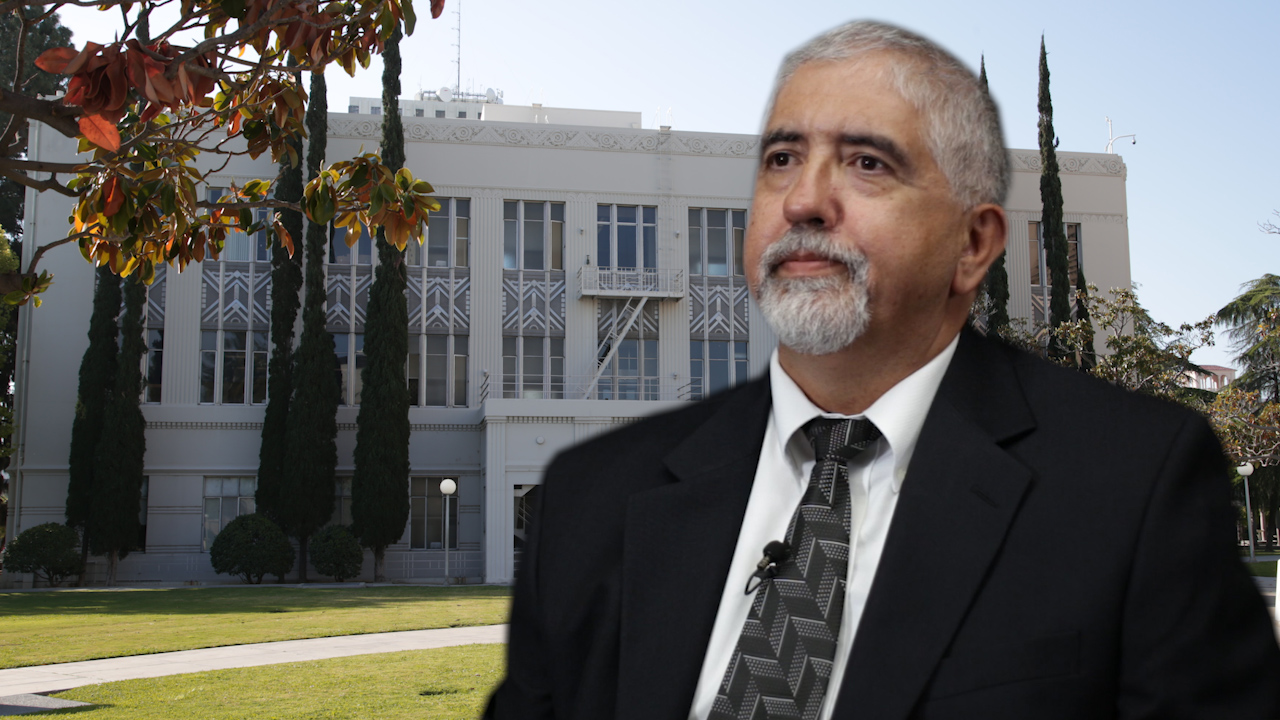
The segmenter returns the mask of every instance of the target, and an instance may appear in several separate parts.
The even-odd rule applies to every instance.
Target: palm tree
[[[1266,274],[1241,286],[1243,292],[1216,313],[1217,324],[1228,328],[1227,333],[1237,354],[1236,359],[1243,367],[1244,372],[1236,382],[1244,389],[1259,392],[1263,400],[1280,402],[1280,275]]]

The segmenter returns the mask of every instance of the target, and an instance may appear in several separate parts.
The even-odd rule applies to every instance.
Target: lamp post
[[[1246,498],[1246,510],[1248,517],[1248,525],[1250,556],[1250,563],[1256,562],[1255,551],[1255,542],[1253,518],[1251,507],[1249,484],[1249,477],[1254,471],[1254,466],[1250,463],[1246,462],[1236,468],[1237,473],[1243,478]]]
[[[445,567],[444,584],[448,585],[450,576],[449,571],[449,500],[455,493],[457,488],[456,483],[453,479],[446,478],[441,481],[440,488],[444,501],[444,527],[443,543],[445,554]]]

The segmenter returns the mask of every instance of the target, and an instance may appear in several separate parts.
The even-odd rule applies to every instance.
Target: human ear
[[[1003,208],[998,205],[988,203],[979,205],[969,211],[966,239],[953,277],[952,292],[958,296],[974,293],[985,277],[988,268],[1005,249],[1008,235],[1007,217]]]

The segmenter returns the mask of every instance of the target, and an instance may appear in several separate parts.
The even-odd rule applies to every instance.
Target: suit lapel
[[[1030,472],[999,445],[1035,426],[1008,355],[1000,347],[965,333],[926,419],[905,480],[886,543],[837,698],[836,717],[871,715],[878,718],[906,718],[914,707],[983,582],[1032,479]]]
[[[687,717],[752,485],[769,411],[768,376],[730,395],[715,414],[665,459],[675,482],[634,495],[628,505],[624,546],[623,597],[617,718],[641,720]]]

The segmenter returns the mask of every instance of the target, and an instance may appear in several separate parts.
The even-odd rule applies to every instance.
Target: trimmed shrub
[[[75,530],[59,523],[49,522],[29,528],[21,533],[5,548],[2,566],[9,572],[34,573],[37,579],[43,579],[50,587],[56,587],[68,576],[79,574],[83,568],[80,551],[80,538]]]
[[[359,575],[364,558],[363,549],[356,538],[345,526],[333,525],[322,529],[311,538],[309,550],[311,561],[317,571],[340,582]]]
[[[241,576],[247,583],[259,584],[265,575],[272,574],[282,581],[295,562],[295,553],[283,531],[264,515],[255,513],[240,516],[231,521],[216,537],[210,549],[210,561],[216,573]]]

